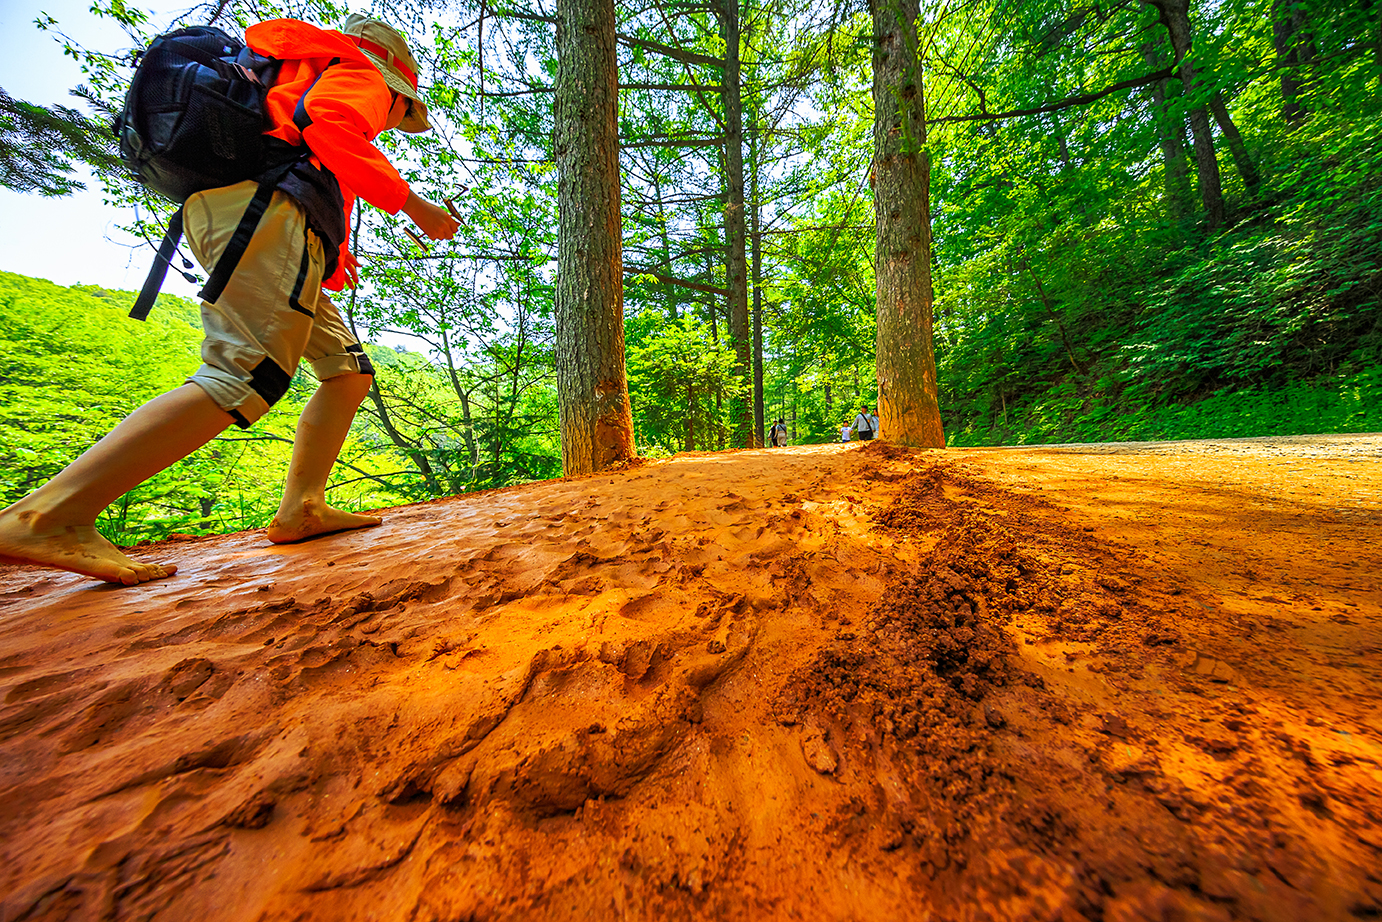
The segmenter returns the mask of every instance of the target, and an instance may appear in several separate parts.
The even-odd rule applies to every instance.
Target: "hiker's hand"
[[[341,265],[349,287],[353,289],[358,286],[358,272],[360,264],[352,252],[345,248],[342,252]]]
[[[404,211],[429,238],[436,240],[448,240],[453,238],[460,225],[446,209],[422,198],[410,191],[408,198],[403,207]]]

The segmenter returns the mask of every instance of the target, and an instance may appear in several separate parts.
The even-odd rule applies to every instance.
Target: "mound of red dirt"
[[[1382,545],[1382,438],[914,452],[881,443],[689,456],[621,471],[392,510],[381,528],[276,548],[255,532],[140,549],[180,566],[174,579],[124,590],[36,570],[0,569],[0,918],[401,919],[1346,919],[1382,916]]]

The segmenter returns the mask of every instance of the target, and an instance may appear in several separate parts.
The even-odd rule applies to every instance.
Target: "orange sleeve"
[[[384,129],[392,99],[387,85],[375,67],[351,61],[344,61],[326,69],[306,97],[305,108],[310,122],[302,131],[302,138],[318,160],[335,175],[345,189],[389,214],[396,214],[408,198],[409,186],[396,169],[372,142]]]

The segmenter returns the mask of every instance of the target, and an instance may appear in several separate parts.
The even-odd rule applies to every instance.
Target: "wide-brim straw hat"
[[[418,94],[418,65],[408,48],[406,40],[397,30],[382,21],[360,14],[350,14],[341,31],[356,43],[369,59],[380,71],[390,89],[412,100],[408,111],[399,127],[403,132],[420,133],[432,128],[427,116],[427,107]]]

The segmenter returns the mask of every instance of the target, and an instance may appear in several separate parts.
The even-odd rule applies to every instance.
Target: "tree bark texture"
[[[598,471],[635,456],[632,419],[626,376],[622,294],[622,245],[617,124],[618,93],[613,0],[562,0],[558,5],[557,48],[559,61],[554,114],[554,144],[558,175],[558,265],[555,289],[557,378],[563,469],[567,476]]]
[[[1260,173],[1248,150],[1241,133],[1233,121],[1220,92],[1215,92],[1210,101],[1210,109],[1228,145],[1236,169],[1250,194],[1256,196],[1261,188]]]
[[[944,448],[932,338],[931,232],[929,210],[929,162],[925,149],[925,107],[918,44],[919,0],[870,0],[875,45],[873,49],[874,151],[873,182],[876,223],[876,275],[877,319],[876,364],[878,388],[877,409],[883,435],[894,442],[920,447]]]
[[[1169,81],[1163,80],[1152,84],[1153,115],[1156,123],[1160,147],[1162,152],[1165,188],[1165,200],[1169,219],[1174,223],[1184,219],[1190,210],[1191,187],[1189,179],[1184,120],[1175,118],[1171,113],[1168,101]],[[1151,43],[1142,45],[1142,56],[1149,67],[1158,68],[1162,65],[1161,57]]]
[[[1276,0],[1272,10],[1274,44],[1280,71],[1280,82],[1282,101],[1281,112],[1283,120],[1294,129],[1308,119],[1309,111],[1301,99],[1304,87],[1301,65],[1310,63],[1315,56],[1313,40],[1308,32],[1304,13],[1298,0]]]
[[[1189,113],[1200,195],[1209,227],[1215,230],[1224,224],[1226,215],[1222,189],[1222,182],[1214,149],[1210,117],[1206,107],[1202,105],[1191,109]],[[1186,93],[1193,98],[1198,90],[1198,80],[1192,64],[1187,61],[1193,42],[1191,22],[1189,16],[1190,0],[1144,0],[1157,9],[1170,38],[1179,75]]]
[[[740,49],[740,28],[738,0],[722,0],[720,28],[726,51],[721,93],[725,119],[724,148],[725,182],[725,227],[727,308],[731,342],[735,352],[735,377],[737,388],[731,404],[731,417],[735,432],[733,447],[754,447],[752,404],[751,356],[752,336],[749,323],[744,192],[743,143]]]
[[[761,206],[758,189],[759,165],[758,133],[756,124],[750,132],[750,197],[752,209],[751,232],[752,331],[753,341],[753,399],[755,447],[762,447],[765,442],[765,414],[763,380],[762,297],[761,253],[762,245],[761,222]]]

